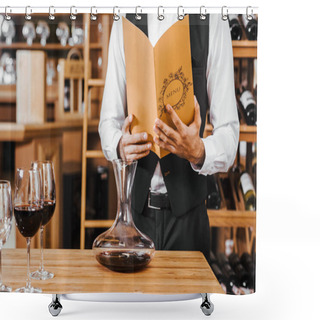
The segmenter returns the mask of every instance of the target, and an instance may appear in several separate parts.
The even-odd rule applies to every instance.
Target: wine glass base
[[[0,287],[0,292],[11,292],[12,290],[12,288],[7,286],[3,284],[1,284]]]
[[[52,279],[54,276],[54,274],[48,271],[42,270],[38,270],[36,271],[31,273],[30,277],[33,279],[38,280],[45,280]]]
[[[24,293],[42,293],[42,289],[40,288],[36,288],[31,286],[29,287],[22,287],[15,290],[15,292]]]

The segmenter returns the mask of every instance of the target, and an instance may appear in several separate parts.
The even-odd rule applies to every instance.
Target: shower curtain
[[[13,291],[26,285],[26,276],[30,280],[29,287],[51,294],[110,293],[157,295],[193,295],[201,292],[240,295],[255,293],[256,229],[257,82],[257,13],[250,7],[240,10],[224,7],[214,14],[205,6],[189,12],[183,7],[175,8],[175,13],[163,7],[153,8],[150,12],[140,7],[128,9],[114,7],[107,13],[93,6],[85,12],[73,6],[63,13],[52,6],[45,12],[28,7],[17,13],[8,6],[0,16],[0,179],[10,181],[12,190],[12,229],[3,238],[1,282]],[[16,197],[19,191],[17,168],[28,168],[37,160],[50,162],[54,169],[54,205],[52,218],[45,222],[43,209],[37,227],[30,210],[26,210],[21,221],[21,205]],[[49,280],[34,279],[31,273],[39,269],[42,245],[44,249],[42,267],[53,275]],[[28,270],[26,243],[31,238],[30,265]],[[150,241],[146,257],[140,254],[147,245],[144,236]],[[115,160],[120,158],[121,169],[115,167]],[[44,209],[47,200],[44,196],[40,200]],[[43,225],[43,241],[39,235]],[[136,168],[126,172],[134,163]],[[35,232],[25,233],[31,227]]]

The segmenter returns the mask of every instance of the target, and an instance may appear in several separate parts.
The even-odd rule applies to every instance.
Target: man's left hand
[[[195,110],[193,122],[188,126],[183,123],[170,105],[167,105],[166,109],[172,120],[176,128],[175,130],[159,119],[156,119],[155,123],[154,130],[158,137],[154,137],[154,142],[162,148],[182,158],[186,159],[190,162],[198,166],[202,166],[205,158],[205,151],[204,144],[199,135],[201,123],[200,107],[195,97]]]

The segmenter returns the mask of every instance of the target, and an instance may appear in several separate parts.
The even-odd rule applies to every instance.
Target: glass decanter
[[[92,247],[97,261],[102,265],[114,271],[123,272],[131,272],[139,270],[147,266],[154,256],[155,248],[152,240],[137,229],[133,221],[131,210],[131,190],[138,161],[128,162],[118,159],[112,162],[114,170],[117,188],[118,200],[118,205],[116,218],[111,228],[97,237],[94,242]]]

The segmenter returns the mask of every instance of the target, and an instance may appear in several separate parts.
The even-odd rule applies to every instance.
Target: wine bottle
[[[228,258],[229,262],[233,269],[238,263],[239,265],[241,262],[239,257],[238,254],[234,253],[232,253]]]
[[[243,88],[243,90],[239,99],[243,108],[244,114],[245,114],[245,118],[247,125],[256,125],[257,117],[257,107],[256,102],[251,91],[247,90]]]
[[[210,250],[210,263],[215,264],[213,263],[217,263],[217,259],[214,253]]]
[[[226,285],[224,276],[220,268],[217,263],[212,263],[211,266],[211,268],[213,272],[220,284],[225,293],[227,293],[227,285]]]
[[[221,269],[222,273],[225,280],[226,285],[227,293],[232,294],[240,294],[239,286],[238,285],[237,278],[235,273],[228,262],[221,267]]]
[[[211,268],[214,274],[219,282],[219,283],[223,283],[225,282],[225,278],[224,277],[220,267],[219,267],[217,263],[212,263],[211,266]]]
[[[255,265],[253,261],[252,257],[248,252],[245,252],[241,255],[240,259],[241,263],[245,269],[248,273],[250,278],[249,283],[249,288],[251,288],[255,289]]]
[[[256,197],[253,183],[250,175],[245,171],[241,174],[240,179],[240,184],[242,193],[244,198],[245,208],[246,210],[251,211],[255,211],[256,209]]]
[[[220,208],[221,204],[221,198],[218,184],[215,175],[211,175],[207,176],[207,188],[208,192],[207,197],[207,208],[216,210]]]
[[[238,17],[239,16],[235,14],[231,14],[227,17],[229,18],[229,22],[231,37],[232,40],[241,40],[242,34],[242,30]]]
[[[247,19],[247,15],[246,14],[242,14],[242,19],[246,34],[248,40],[257,40],[257,35],[258,29],[257,20],[255,15],[252,16],[254,17],[250,20]]]
[[[227,258],[229,258],[229,262],[235,273],[237,277],[238,283],[239,283],[241,287],[247,288],[249,287],[250,279],[249,273],[247,272],[241,263],[238,254],[234,253],[233,253]]]
[[[220,267],[222,267],[224,266],[222,265],[229,264],[229,261],[227,257],[224,253],[218,253],[217,257],[218,265],[219,263]]]
[[[255,189],[256,187],[256,178],[257,162],[257,158],[256,153],[253,154],[252,165],[252,178],[254,185]]]
[[[95,210],[95,219],[107,219],[108,217],[108,180],[109,172],[108,167],[104,166],[98,166],[96,170],[94,180],[95,180],[94,187],[93,201]]]

